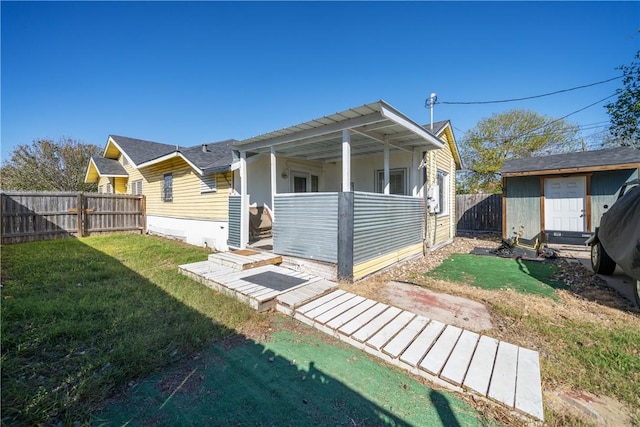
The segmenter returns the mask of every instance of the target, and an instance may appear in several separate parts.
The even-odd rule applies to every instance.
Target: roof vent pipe
[[[202,144],[202,152],[206,153],[208,150],[208,145],[206,144]]]
[[[429,98],[428,100],[428,104],[430,108],[430,130],[433,131],[433,107],[437,100],[437,96],[436,93],[431,93]]]

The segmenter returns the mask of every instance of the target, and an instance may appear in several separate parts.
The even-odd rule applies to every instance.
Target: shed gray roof
[[[128,176],[127,172],[121,164],[117,160],[100,157],[92,157],[91,159],[94,163],[99,174],[103,176]]]
[[[640,164],[640,150],[630,147],[617,147],[619,148],[604,149],[593,151],[560,154],[547,156],[505,160],[502,167],[501,172],[503,176],[522,174],[532,175],[536,172],[541,172],[558,171],[558,172],[588,169],[594,169],[611,166]]]

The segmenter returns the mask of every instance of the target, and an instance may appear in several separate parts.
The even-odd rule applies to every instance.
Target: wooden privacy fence
[[[73,237],[81,237],[93,234],[116,232],[135,231],[142,233],[146,232],[144,196],[138,195],[103,194],[70,192],[2,192],[0,205],[2,222],[0,230],[2,244]]]
[[[495,232],[497,233],[502,231],[502,198],[501,194],[467,194],[463,195],[456,195],[456,210],[457,232]]]

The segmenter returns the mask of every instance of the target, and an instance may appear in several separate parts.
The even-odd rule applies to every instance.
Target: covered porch
[[[423,253],[427,194],[425,152],[443,148],[442,141],[411,119],[382,100],[318,119],[234,143],[240,159],[234,187],[236,191],[229,199],[229,247],[244,249],[249,241],[249,205],[265,206],[271,213],[273,224],[273,252],[279,255],[291,256],[331,263],[337,266],[337,279],[352,281],[406,258]]]

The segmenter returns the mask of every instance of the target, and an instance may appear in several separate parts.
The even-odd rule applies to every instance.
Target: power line
[[[565,119],[570,116],[578,113],[582,111],[617,95],[617,93],[614,93],[589,105],[566,115],[557,119],[553,120],[548,123],[523,133],[515,137],[514,139],[520,138],[528,135],[539,130],[549,126],[557,122]]]
[[[618,79],[622,78],[624,76],[618,76],[609,79],[589,84],[561,90],[556,91],[539,95],[501,100],[483,101],[462,101],[458,102],[438,101],[434,102],[437,104],[446,104],[451,105],[455,104],[460,105],[486,104],[511,102],[539,98],[580,89],[594,86],[612,81]]]

